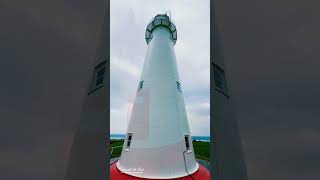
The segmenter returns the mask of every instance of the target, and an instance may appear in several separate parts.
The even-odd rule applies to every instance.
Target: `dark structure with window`
[[[226,66],[224,62],[224,56],[225,54],[223,48],[220,43],[221,41],[221,36],[219,31],[218,24],[214,22],[215,18],[213,18],[213,32],[210,36],[212,44],[210,47],[210,58],[211,62],[210,75],[210,79],[214,82],[210,84],[211,97],[210,100],[210,115],[211,119],[210,123],[211,129],[211,146],[212,156],[210,156],[213,170],[212,179],[227,180],[233,179],[242,180],[248,180],[245,162],[243,155],[242,144],[238,127],[238,122],[235,116],[229,90],[227,84]]]
[[[224,70],[215,64],[213,64],[214,80],[216,89],[223,93],[227,95],[228,93],[226,81],[225,74]]]
[[[89,94],[90,94],[99,89],[103,86],[104,79],[105,75],[105,65],[106,61],[103,61],[97,65],[94,69],[92,80],[90,84],[89,91],[88,95]]]
[[[177,81],[176,80],[177,90],[182,93],[181,86],[179,82]]]

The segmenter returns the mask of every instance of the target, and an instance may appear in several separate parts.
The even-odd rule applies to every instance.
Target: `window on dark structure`
[[[176,81],[177,89],[179,92],[182,92],[180,83]]]
[[[129,148],[131,144],[132,137],[132,133],[128,133],[127,137],[127,141],[126,148]]]
[[[143,82],[145,81],[141,81],[139,84],[138,89],[139,92],[142,88],[143,86]]]
[[[92,78],[88,89],[88,95],[91,94],[102,87],[103,87],[104,82],[105,70],[105,65],[106,61],[102,61],[97,65],[95,67],[92,74]]]
[[[215,65],[214,66],[214,79],[216,87],[221,90],[225,92],[227,92],[227,88],[226,83],[225,74],[223,70],[219,67]]]
[[[189,137],[189,135],[185,135],[185,141],[186,149],[189,150],[190,150]]]
[[[96,79],[95,86],[98,86],[102,84],[103,82],[105,70],[104,65],[103,67],[98,69],[96,75]]]

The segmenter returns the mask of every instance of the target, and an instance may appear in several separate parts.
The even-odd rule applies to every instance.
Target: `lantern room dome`
[[[173,44],[175,44],[177,40],[177,31],[176,27],[174,23],[171,19],[167,14],[159,14],[152,18],[149,22],[145,32],[145,37],[147,44],[149,43],[152,38],[152,34],[154,30],[158,27],[164,27],[168,29],[171,35],[171,39],[173,42]]]

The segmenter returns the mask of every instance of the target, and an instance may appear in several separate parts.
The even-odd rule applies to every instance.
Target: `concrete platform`
[[[205,160],[200,159],[196,159],[198,163],[204,167],[210,172],[210,162]],[[112,164],[112,163],[117,161],[119,158],[120,157],[114,157],[116,158],[111,158],[110,160],[110,164]]]
[[[116,162],[112,162],[114,163],[110,164],[110,179],[115,180],[138,180],[147,179],[143,177],[136,177],[128,175],[118,170],[116,166]],[[200,165],[198,170],[195,173],[182,177],[170,179],[173,180],[191,180],[189,179],[198,180],[210,180],[210,173],[206,168],[201,165]],[[154,180],[164,180],[162,179],[151,179]]]

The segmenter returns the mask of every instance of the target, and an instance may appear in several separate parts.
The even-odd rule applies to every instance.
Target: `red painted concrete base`
[[[179,178],[171,179],[172,180],[208,180],[210,179],[210,175],[209,171],[199,164],[199,169],[194,173],[192,175]],[[115,162],[111,164],[110,169],[110,180],[141,180],[146,178],[141,178],[135,177],[125,174],[118,170],[116,166],[116,162]],[[155,178],[154,180],[156,180]]]

